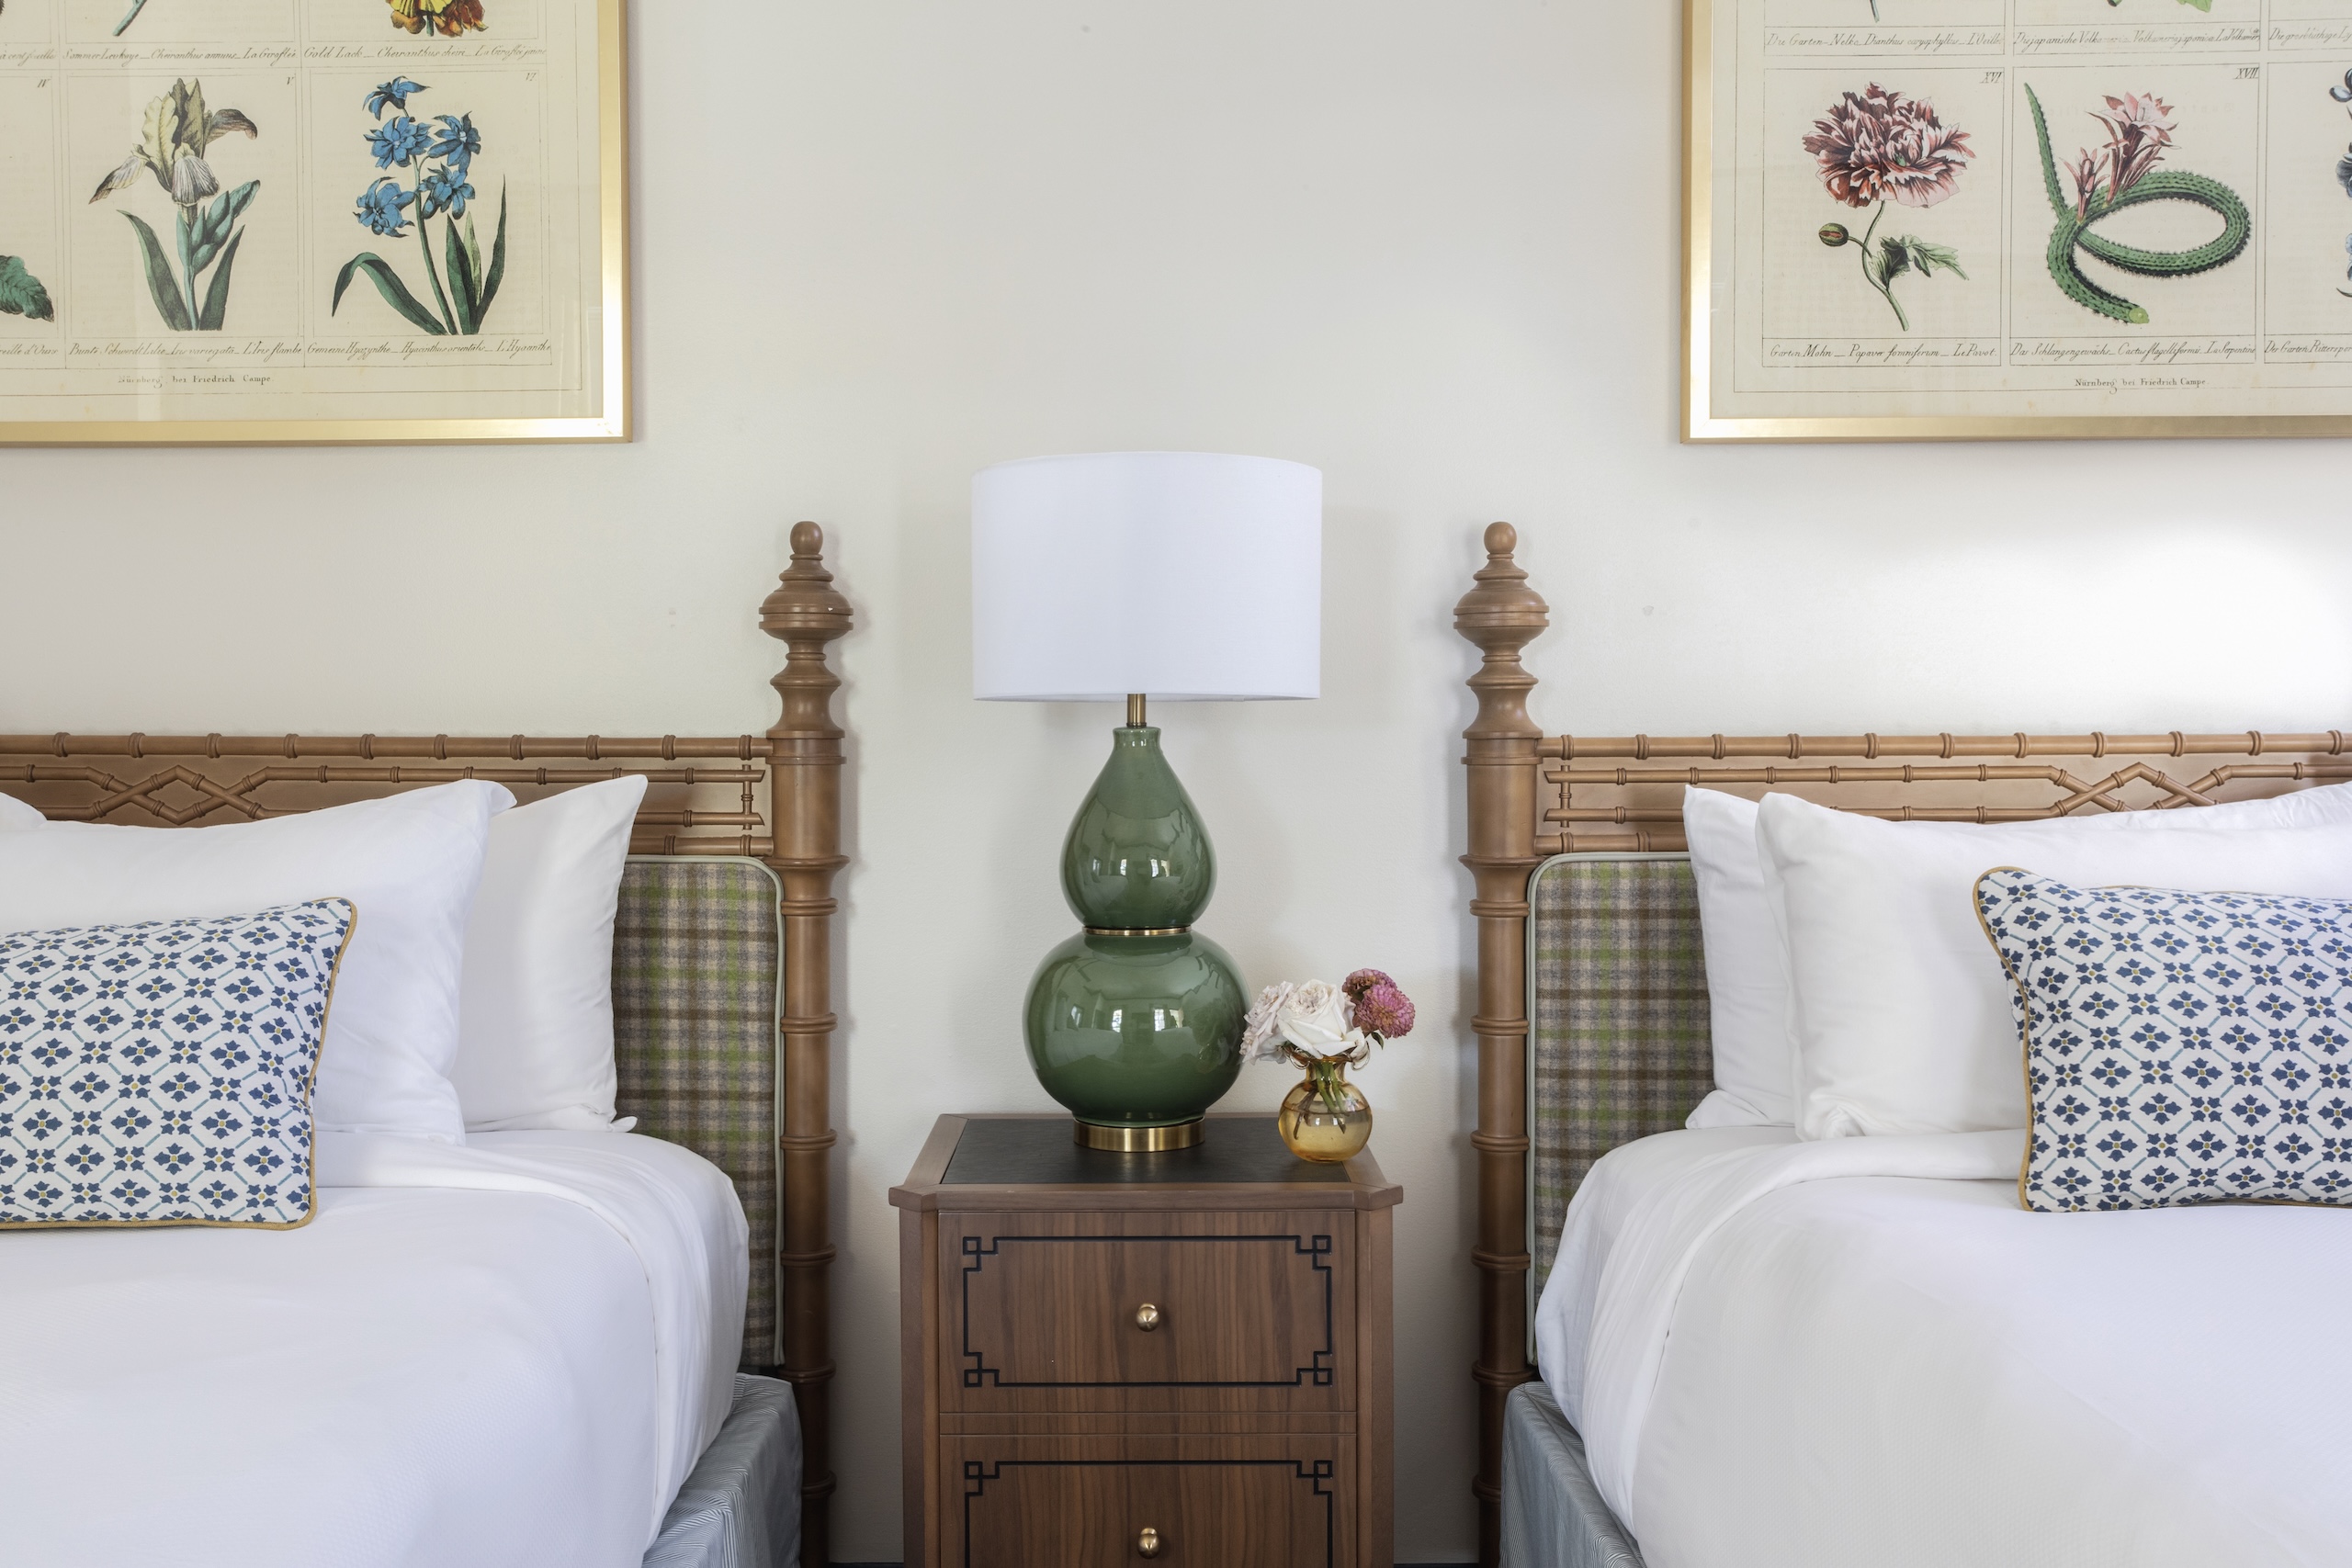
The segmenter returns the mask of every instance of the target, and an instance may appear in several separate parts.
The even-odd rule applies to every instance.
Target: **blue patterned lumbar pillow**
[[[357,915],[349,900],[326,899],[243,916],[0,934],[0,1228],[95,1225],[226,1225],[283,1230],[308,1223],[313,1208],[311,1095],[335,976]]]
[[[2137,1209],[2233,1200],[2352,1205],[2352,901],[2132,887],[2079,889],[2012,867],[1987,872],[1976,884],[1977,910],[2013,983],[2032,1122],[2019,1192],[2025,1207],[2042,1212]]]

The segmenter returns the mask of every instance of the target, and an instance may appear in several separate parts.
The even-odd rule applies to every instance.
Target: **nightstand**
[[[892,1202],[901,1213],[903,1442],[907,1568],[1102,1568],[1149,1560],[1167,1568],[1388,1568],[1392,1561],[1392,1209],[1402,1197],[1368,1154],[1340,1168],[1297,1162],[1281,1143],[1271,1116],[1212,1116],[1202,1145],[1156,1155],[1080,1149],[1066,1116],[944,1116]]]

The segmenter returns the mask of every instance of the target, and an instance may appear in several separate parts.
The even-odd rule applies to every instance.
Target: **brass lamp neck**
[[[1145,694],[1131,694],[1127,695],[1126,727],[1131,728],[1145,728],[1147,721],[1147,699]]]

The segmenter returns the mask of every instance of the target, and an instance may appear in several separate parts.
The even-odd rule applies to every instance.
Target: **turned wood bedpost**
[[[783,1210],[780,1254],[783,1374],[795,1390],[803,1438],[802,1562],[811,1568],[829,1564],[829,1509],[835,1481],[830,1464],[830,1386],[834,1371],[830,1345],[829,1269],[836,1252],[829,1238],[830,1159],[836,1137],[830,1124],[830,1055],[836,1020],[831,1010],[832,883],[846,860],[840,852],[842,736],[830,711],[832,694],[842,682],[828,663],[827,645],[852,629],[851,607],[822,564],[823,530],[804,521],[791,530],[792,563],[762,607],[761,628],[788,646],[787,664],[773,682],[783,701],[783,718],[770,730],[774,854],[766,859],[783,883],[785,979],[780,1152]]]
[[[1484,651],[1483,664],[1468,682],[1480,705],[1466,736],[1468,852],[1463,859],[1476,877],[1471,910],[1477,921],[1478,1122],[1472,1135],[1478,1166],[1477,1225],[1474,1255],[1480,1280],[1479,1356],[1473,1371],[1479,1400],[1479,1463],[1474,1488],[1479,1506],[1480,1562],[1491,1566],[1499,1562],[1500,1480],[1504,1404],[1511,1389],[1533,1376],[1526,1358],[1527,1176],[1528,1169],[1526,958],[1528,876],[1540,861],[1535,843],[1540,729],[1528,714],[1528,696],[1537,682],[1521,664],[1521,649],[1548,626],[1548,608],[1513,559],[1518,536],[1509,524],[1496,523],[1485,531],[1488,561],[1455,610],[1455,629]]]

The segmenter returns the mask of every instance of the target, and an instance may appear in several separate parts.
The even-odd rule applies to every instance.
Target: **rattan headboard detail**
[[[1561,737],[1538,744],[1543,780],[1554,793],[1541,818],[1559,830],[1534,834],[1538,852],[1683,850],[1679,795],[1688,785],[1752,795],[1769,790],[1794,793],[1841,809],[1889,819],[1993,823],[2130,810],[2194,808],[2231,797],[2277,794],[2291,784],[2352,780],[2345,732],[2109,735],[1908,736],[1630,738]],[[1657,765],[1677,758],[1696,760],[1684,766]]]
[[[830,711],[840,680],[829,666],[828,645],[851,630],[852,610],[822,563],[823,531],[805,521],[791,530],[792,562],[761,606],[761,627],[787,645],[786,667],[773,679],[784,715],[763,737],[317,737],[0,735],[0,792],[22,797],[53,819],[178,826],[258,819],[471,777],[506,784],[523,799],[632,773],[650,780],[630,847],[634,854],[757,857],[775,871],[783,886],[785,995],[779,1024],[782,1080],[780,1250],[782,1375],[795,1387],[803,1440],[802,1562],[829,1563],[831,1349],[829,1324],[831,1108],[832,882],[846,862],[839,852],[843,732]]]
[[[650,783],[629,848],[638,854],[771,856],[775,844],[759,807],[774,743],[766,737],[702,738],[381,737],[85,736],[62,733],[51,736],[0,736],[0,788],[40,807],[51,819],[177,827],[291,815],[345,801],[469,778],[506,784],[522,800],[629,774],[642,774]]]
[[[1548,856],[1565,852],[1683,851],[1679,796],[1691,784],[1749,795],[1780,789],[1843,809],[1898,819],[1995,822],[2121,810],[2188,808],[2352,777],[2352,750],[2343,730],[2279,734],[2259,732],[1967,736],[1547,737],[1528,712],[1535,680],[1521,664],[1521,649],[1548,626],[1548,608],[1515,560],[1516,530],[1498,523],[1486,529],[1487,563],[1456,609],[1456,629],[1485,654],[1469,683],[1479,704],[1467,737],[1467,833],[1479,951],[1475,1030],[1478,1038],[1477,1228],[1472,1255],[1479,1274],[1479,1460],[1480,1562],[1498,1562],[1502,1412],[1510,1390],[1534,1376],[1528,1359],[1528,897],[1530,874]]]

